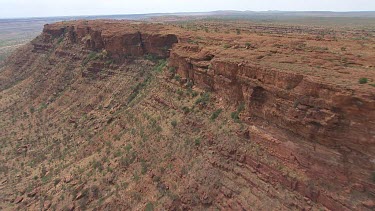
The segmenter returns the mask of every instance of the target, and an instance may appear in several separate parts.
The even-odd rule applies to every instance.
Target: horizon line
[[[99,14],[77,15],[71,15],[63,16],[65,15],[51,16],[28,16],[20,17],[22,16],[14,17],[0,17],[0,20],[18,19],[22,19],[55,18],[59,18],[80,17],[85,17],[106,16],[131,16],[140,15],[138,16],[147,15],[169,15],[190,14],[208,13],[221,12],[252,12],[257,13],[278,12],[288,12],[292,13],[309,12],[319,12],[340,13],[363,13],[374,12],[375,14],[375,10],[371,10],[355,11],[357,10],[349,11],[343,11],[321,10],[289,10],[291,11],[285,10],[266,10],[262,11],[250,10],[215,10],[213,11],[209,11],[179,12],[166,12],[144,13],[112,14]]]

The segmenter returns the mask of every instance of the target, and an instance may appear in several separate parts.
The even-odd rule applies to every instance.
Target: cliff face
[[[116,26],[110,23],[106,23],[110,26],[96,25],[88,25],[88,22],[78,22],[74,24],[70,24],[46,25],[43,31],[43,42],[42,46],[56,38],[62,38],[66,37],[71,43],[78,43],[90,50],[97,51],[106,50],[114,58],[118,59],[125,56],[142,56],[147,54],[151,54],[161,58],[165,58],[169,56],[169,50],[173,44],[178,42],[176,35],[172,34],[147,31],[147,25],[137,26],[138,25],[130,26],[123,26],[120,28],[116,28]],[[39,49],[40,44],[35,44],[35,48]]]
[[[218,58],[209,53],[198,50],[192,51],[200,56],[193,58],[186,49],[192,49],[192,45],[176,44],[172,50],[170,60],[170,65],[177,68],[177,73],[184,78],[190,79],[199,87],[210,90],[230,104],[238,105],[244,103],[246,110],[241,116],[248,125],[265,125],[266,130],[275,131],[276,137],[265,138],[268,153],[303,171],[306,176],[315,180],[337,186],[347,186],[356,182],[374,194],[375,186],[368,178],[374,170],[375,130],[374,126],[375,118],[375,105],[374,96],[363,95],[356,93],[352,90],[344,89],[331,84],[326,84],[305,75],[271,68],[265,68],[250,61],[240,61],[236,62],[223,58]],[[266,175],[278,178],[281,183],[309,197],[313,200],[333,210],[341,210],[346,208],[340,202],[336,202],[326,195],[324,188],[317,186],[313,187],[315,193],[309,193],[308,184],[282,176],[276,171],[271,170]],[[255,158],[250,158],[244,162],[252,162]],[[278,140],[274,143],[274,138]]]
[[[375,158],[375,91],[371,85],[358,86],[358,76],[374,80],[372,54],[366,54],[363,45],[343,39],[334,43],[330,40],[317,40],[311,35],[298,35],[278,36],[266,35],[212,34],[195,30],[191,31],[171,25],[116,21],[77,21],[46,25],[42,34],[28,46],[18,51],[19,58],[14,55],[0,73],[4,83],[0,86],[4,95],[13,97],[1,99],[0,107],[4,111],[4,119],[14,119],[15,125],[25,121],[21,113],[26,113],[30,127],[35,126],[35,130],[24,131],[17,135],[9,132],[15,130],[8,120],[2,122],[6,136],[23,142],[28,150],[27,140],[40,136],[40,128],[46,129],[46,137],[53,137],[52,143],[73,144],[75,154],[67,160],[80,166],[78,170],[67,167],[63,186],[55,185],[56,193],[62,194],[65,185],[75,190],[65,201],[54,198],[46,200],[58,208],[75,201],[73,208],[83,209],[87,205],[109,209],[120,206],[130,209],[138,209],[149,201],[158,201],[158,207],[166,209],[271,209],[327,209],[332,210],[373,209]],[[90,160],[90,165],[98,172],[98,159],[107,164],[108,170],[100,181],[76,172]],[[105,204],[95,205],[89,201],[100,201],[93,187],[88,187],[90,181],[99,186],[116,185],[116,191],[131,198],[101,194]],[[335,50],[342,41],[351,46],[353,53],[339,56]],[[48,101],[48,110],[39,109],[37,115],[29,112],[31,106]],[[34,189],[40,192],[53,184],[47,183]],[[43,128],[47,125],[60,125],[59,129]],[[156,64],[154,59],[167,59],[167,67],[163,61]],[[111,144],[118,148],[113,158]],[[276,33],[293,30],[281,28]],[[107,152],[99,151],[105,146],[109,146]],[[357,51],[362,53],[360,58],[354,55]],[[23,181],[27,181],[33,175],[27,175]],[[43,151],[34,146],[34,152]],[[31,199],[26,204],[36,204]],[[32,102],[26,103],[22,96]],[[331,51],[319,46],[328,46]],[[129,176],[137,179],[128,181]],[[14,201],[25,200],[17,197]],[[112,192],[104,188],[107,194]]]

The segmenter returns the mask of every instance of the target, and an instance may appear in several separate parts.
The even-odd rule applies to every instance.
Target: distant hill
[[[87,19],[91,20],[98,19],[124,19],[135,20],[144,19],[149,17],[166,16],[210,16],[225,15],[232,16],[230,15],[253,16],[285,16],[316,17],[368,17],[375,18],[375,11],[357,11],[343,12],[321,11],[261,11],[247,11],[225,10],[218,10],[220,11],[200,12],[188,12],[166,13],[160,13],[138,14],[126,14],[104,15],[80,16],[73,16],[39,17],[22,18],[2,19],[0,17],[0,23],[11,21],[46,21],[50,22],[65,21],[81,19]]]

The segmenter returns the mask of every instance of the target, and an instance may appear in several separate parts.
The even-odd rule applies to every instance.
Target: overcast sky
[[[170,12],[195,12],[221,10],[244,10],[261,11],[272,10],[295,11],[375,11],[375,0],[0,0],[0,18],[15,17],[33,17],[56,16],[87,15],[129,14],[159,13]]]

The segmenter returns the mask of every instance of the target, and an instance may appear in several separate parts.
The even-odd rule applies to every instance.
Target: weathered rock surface
[[[95,23],[83,21],[78,21],[65,24],[57,24],[47,25],[44,27],[43,34],[40,38],[45,43],[49,42],[56,38],[63,38],[67,39],[72,43],[78,43],[82,45],[87,49],[97,51],[106,50],[114,58],[118,59],[125,56],[142,56],[147,54],[151,54],[161,58],[165,58],[169,56],[169,50],[173,44],[178,42],[176,35],[158,29],[154,31],[148,29],[154,27],[147,24],[139,24],[128,25],[120,24],[117,22]],[[38,43],[34,45],[35,50],[46,49],[49,44],[41,44]]]
[[[365,69],[375,62],[360,43],[343,40],[354,49],[353,55],[345,55],[347,59],[340,63],[338,54],[318,47],[334,41],[313,39],[317,32],[313,30],[303,37],[297,36],[276,37],[271,34],[284,34],[291,28],[275,27],[256,28],[272,35],[234,35],[189,31],[170,25],[120,21],[74,21],[46,25],[42,34],[20,52],[25,52],[20,58],[13,57],[0,73],[0,89],[4,94],[18,93],[17,97],[2,99],[0,105],[7,114],[22,111],[33,118],[27,123],[37,128],[36,137],[51,145],[54,154],[65,158],[66,151],[59,148],[72,143],[71,163],[76,165],[61,175],[57,173],[55,182],[46,183],[48,194],[63,194],[66,187],[73,192],[62,203],[58,197],[47,200],[43,206],[46,210],[53,206],[71,210],[84,208],[94,201],[102,201],[90,206],[102,209],[141,209],[149,201],[158,201],[159,208],[171,210],[196,209],[249,210],[253,209],[304,210],[328,209],[333,210],[372,210],[374,205],[375,184],[373,178],[375,170],[375,92],[373,86],[357,86],[358,76],[375,80],[372,70]],[[156,72],[164,71],[165,75],[148,75],[154,62],[141,60],[144,57],[167,59],[168,67],[159,64]],[[44,157],[33,144],[23,153],[17,153],[17,159],[28,159],[27,156]],[[26,96],[36,105],[42,103],[35,116],[28,103],[23,103],[21,96]],[[10,131],[14,130],[9,114],[3,124],[8,127],[2,131],[13,137]],[[20,142],[24,142],[33,132],[23,131],[14,138]],[[216,121],[209,113],[217,113],[219,107],[222,116],[230,114],[232,118],[220,117]],[[321,74],[327,71],[343,81],[339,83]],[[33,189],[27,196],[31,198],[44,189]],[[316,71],[305,71],[306,65],[310,67],[320,64]],[[342,69],[349,72],[356,69],[354,75],[341,75]],[[53,139],[43,138],[43,131],[48,131]],[[356,59],[354,52],[360,49],[364,53]],[[53,172],[65,165],[49,166]],[[46,154],[51,151],[39,143]],[[202,94],[195,97],[192,91],[198,91]],[[206,100],[203,90],[211,94]],[[16,201],[22,202],[23,196],[18,196]],[[155,86],[142,91],[149,84]],[[48,112],[42,113],[44,107],[48,107]],[[231,45],[223,47],[220,43],[227,43]],[[58,123],[61,128],[52,127]],[[348,68],[348,63],[356,65]],[[89,164],[89,170],[83,167]],[[244,42],[251,39],[251,44]],[[187,87],[185,94],[182,87]]]

